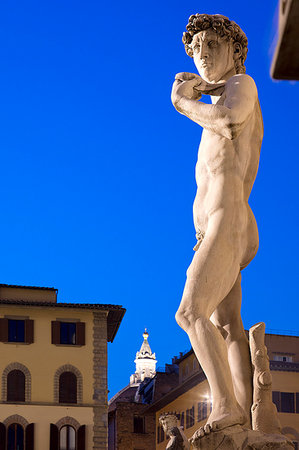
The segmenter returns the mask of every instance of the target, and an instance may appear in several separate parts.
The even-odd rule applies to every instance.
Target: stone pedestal
[[[257,431],[242,428],[239,424],[220,431],[214,431],[202,437],[196,437],[196,434],[190,439],[191,449],[206,450],[277,450],[275,449],[284,450],[293,450],[294,448],[293,444],[284,436],[280,434],[267,434]]]

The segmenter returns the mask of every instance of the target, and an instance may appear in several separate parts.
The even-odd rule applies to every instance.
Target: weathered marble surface
[[[252,377],[249,347],[240,315],[241,301],[241,271],[254,257],[258,248],[258,231],[254,216],[248,204],[248,200],[258,169],[260,151],[263,135],[263,125],[257,90],[254,80],[245,73],[245,62],[247,51],[247,37],[236,23],[221,15],[194,14],[190,18],[183,40],[187,54],[192,57],[199,74],[183,72],[177,74],[173,85],[171,99],[176,110],[203,128],[196,167],[197,194],[194,201],[193,214],[197,242],[193,259],[188,269],[186,282],[180,306],[176,314],[177,323],[188,333],[195,354],[207,377],[213,400],[213,409],[202,432],[207,433],[237,424],[251,428]],[[201,100],[202,94],[210,94],[212,105]]]
[[[264,343],[265,333],[265,324],[261,322],[250,328],[249,335],[249,339],[252,363],[254,368],[253,375],[253,404],[251,409],[252,419],[252,429],[271,434],[276,433],[280,433],[281,427],[278,418],[276,405],[272,401],[272,376],[270,370],[267,349]]]
[[[267,434],[242,428],[239,424],[220,431],[214,431],[209,434],[199,438],[194,437],[190,439],[191,449],[202,450],[277,450],[293,450],[294,448],[293,444],[280,434]]]

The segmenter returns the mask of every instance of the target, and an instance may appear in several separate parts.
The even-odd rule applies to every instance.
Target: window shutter
[[[33,324],[34,326],[34,321],[32,320],[27,319],[26,321],[25,319],[25,342],[30,344],[34,342],[34,331]]]
[[[83,426],[80,426],[77,433],[78,449],[79,450],[85,450],[85,425],[81,425]]]
[[[77,322],[76,325],[76,344],[79,345],[85,345],[85,323],[83,322]]]
[[[277,409],[278,412],[282,411],[281,410],[280,391],[272,391],[272,400],[275,405],[276,405]]]
[[[4,318],[1,318],[0,321],[0,342],[8,342],[8,319]]]
[[[60,322],[58,321],[53,321],[51,322],[52,326],[52,344],[60,344]]]
[[[2,423],[0,423],[0,450],[6,450],[6,428],[4,424]]]
[[[25,376],[23,372],[15,369],[15,370],[10,371],[8,375],[7,376],[7,401],[13,401],[11,402],[17,401],[24,402],[25,400]]]
[[[50,450],[59,450],[59,439],[58,427],[54,424],[51,423],[50,426]]]
[[[59,382],[59,403],[77,403],[77,378],[75,374],[67,371],[68,372],[64,372],[60,375]]]
[[[27,425],[26,430],[26,438],[25,436],[26,447],[25,445],[26,450],[34,450],[34,423],[30,423],[32,424]]]

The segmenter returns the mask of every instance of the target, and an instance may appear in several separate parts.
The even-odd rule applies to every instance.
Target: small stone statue
[[[162,426],[165,433],[170,439],[167,445],[166,450],[189,450],[190,447],[187,439],[180,428],[178,427],[178,423],[177,416],[172,413],[165,413],[160,416],[159,421]]]

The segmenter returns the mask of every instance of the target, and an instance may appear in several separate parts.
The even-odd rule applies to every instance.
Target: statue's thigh
[[[220,255],[218,256],[212,251],[208,251],[203,247],[196,252],[190,265],[187,271],[187,278],[184,291],[183,299],[183,303],[194,311],[198,315],[204,315],[210,317],[211,315],[230,291],[235,282],[239,272],[239,264],[235,262],[233,257],[225,258],[226,265]]]

